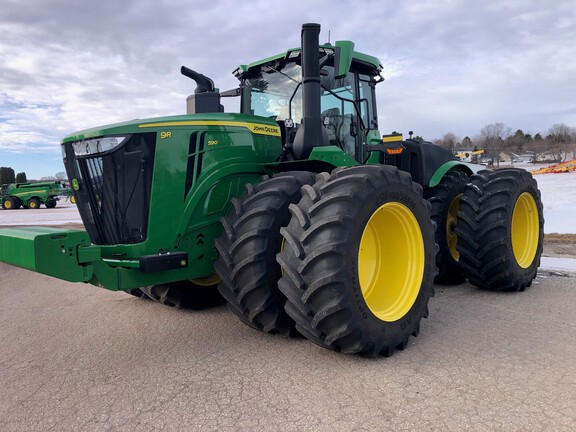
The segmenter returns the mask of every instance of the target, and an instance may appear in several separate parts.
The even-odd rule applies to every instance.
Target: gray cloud
[[[382,1],[365,0],[280,2],[275,0],[242,3],[229,0],[197,1],[103,0],[91,3],[56,0],[3,1],[0,18],[0,151],[57,150],[58,139],[74,130],[139,117],[184,113],[186,95],[192,92],[195,84],[178,74],[183,63],[213,78],[219,88],[226,89],[237,85],[231,73],[239,64],[251,62],[298,45],[302,22],[321,22],[323,41],[343,39],[355,40],[357,50],[375,55],[384,62],[386,82],[378,86],[381,132],[413,130],[431,140],[450,130],[460,136],[476,134],[485,124],[500,121],[515,129],[543,133],[555,122],[576,126],[574,107],[576,60],[576,14],[571,0],[549,2],[518,0],[475,2],[461,0],[427,1]]]

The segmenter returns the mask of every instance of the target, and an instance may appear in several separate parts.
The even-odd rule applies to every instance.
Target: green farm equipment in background
[[[410,336],[418,334],[421,318],[426,317],[434,283],[470,282],[484,290],[523,291],[536,276],[542,250],[543,220],[539,189],[529,173],[518,169],[479,171],[438,146],[392,134],[383,136],[379,133],[375,86],[382,81],[379,59],[356,51],[351,41],[319,45],[319,24],[304,24],[301,47],[238,68],[233,72],[240,82],[239,88],[220,93],[209,78],[183,66],[182,73],[196,81],[196,92],[187,99],[187,115],[138,120],[81,131],[62,139],[64,162],[86,232],[40,228],[0,230],[0,260],[70,281],[87,282],[112,290],[122,290],[172,306],[206,307],[225,299],[231,311],[251,327],[271,334],[290,335],[298,332],[326,349],[369,356],[388,355],[406,346]],[[224,113],[220,97],[240,97],[240,113]]]
[[[8,210],[18,209],[22,207],[32,209],[38,209],[42,204],[47,208],[55,208],[59,198],[65,191],[64,182],[60,181],[47,181],[45,182],[15,183],[11,184],[7,184],[0,186],[0,200],[3,209]]]

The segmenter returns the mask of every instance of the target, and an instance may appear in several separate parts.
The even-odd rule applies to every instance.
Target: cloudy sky
[[[194,91],[194,83],[178,73],[183,64],[211,77],[222,90],[238,85],[231,73],[239,64],[249,63],[299,45],[301,23],[316,22],[322,24],[321,42],[332,40],[354,40],[357,50],[377,56],[383,62],[386,81],[378,86],[380,132],[412,130],[429,140],[449,132],[474,138],[485,124],[501,122],[515,130],[544,134],[556,122],[576,127],[576,8],[573,0],[341,0],[337,1],[217,0],[110,0],[88,1],[52,0],[1,0],[0,15],[0,166],[9,166],[33,179],[63,171],[58,141],[71,132],[98,125],[132,119],[185,113],[185,97]],[[234,105],[227,104],[227,111],[237,110]]]

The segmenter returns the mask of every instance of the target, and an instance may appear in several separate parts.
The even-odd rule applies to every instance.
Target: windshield
[[[366,130],[375,124],[373,106],[373,79],[369,76],[350,71],[345,77],[336,79],[333,64],[323,64],[321,76],[321,118],[327,133],[330,144],[340,148],[353,157],[358,155]],[[258,74],[243,80],[243,91],[242,112],[272,118],[282,123],[289,118],[297,129],[302,122],[302,67],[294,62],[289,62],[282,66],[277,64],[273,66],[267,65],[262,66]]]
[[[268,117],[272,117],[278,120],[284,120],[292,117],[298,123],[302,117],[301,98],[301,66],[291,63],[281,70],[281,74],[271,68],[267,71],[263,72],[261,76],[245,80],[244,85],[245,91],[248,91],[250,95],[250,105],[252,114]]]

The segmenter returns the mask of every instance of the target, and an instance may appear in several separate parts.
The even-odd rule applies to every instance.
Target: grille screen
[[[81,186],[77,192],[78,199],[77,205],[85,226],[94,244],[130,244],[142,242],[146,239],[154,155],[155,133],[132,135],[129,140],[120,147],[104,154],[75,157],[70,143],[66,149],[66,166],[70,180],[76,178]]]

